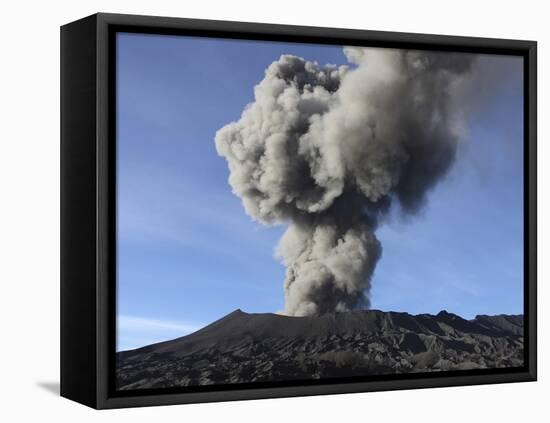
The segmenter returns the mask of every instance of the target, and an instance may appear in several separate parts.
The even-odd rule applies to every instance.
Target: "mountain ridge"
[[[156,387],[201,385],[258,381],[302,379],[368,374],[402,373],[462,369],[521,366],[523,362],[523,315],[479,315],[470,321],[444,310],[435,315],[427,314],[412,315],[404,312],[386,312],[378,310],[361,310],[300,317],[287,316],[270,313],[247,313],[237,309],[197,331],[185,336],[132,350],[117,352],[117,386],[121,389],[135,389]]]

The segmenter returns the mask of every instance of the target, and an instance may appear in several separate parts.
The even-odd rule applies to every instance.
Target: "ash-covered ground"
[[[313,379],[336,377],[512,367],[522,367],[524,359],[523,315],[476,316],[474,320],[466,320],[456,315],[443,311],[435,315],[424,314],[418,315],[370,310],[326,314],[315,317],[290,317],[268,313],[264,314],[251,314],[237,310],[219,320],[190,335],[130,351],[117,352],[116,384],[119,390],[135,389]]]

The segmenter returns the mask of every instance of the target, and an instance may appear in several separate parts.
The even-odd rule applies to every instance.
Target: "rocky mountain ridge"
[[[291,317],[268,313],[247,313],[238,310],[187,336],[129,351],[117,352],[117,389],[134,389],[290,380],[303,380],[336,377],[508,367],[519,367],[523,365],[523,315],[478,316],[469,321],[444,310],[436,315],[425,314],[415,315],[404,313],[367,310],[302,317]]]

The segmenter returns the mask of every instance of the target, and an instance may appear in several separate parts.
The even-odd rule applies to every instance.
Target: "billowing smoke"
[[[228,124],[216,133],[217,152],[227,160],[230,171],[229,183],[251,217],[264,224],[285,223],[289,225],[278,246],[278,253],[287,268],[285,284],[285,315],[311,315],[368,307],[371,277],[381,254],[381,246],[374,233],[378,224],[394,204],[406,214],[415,214],[425,202],[427,193],[445,174],[454,161],[461,124],[461,103],[453,93],[470,71],[474,55],[351,47],[343,49],[352,67],[328,65],[323,67],[295,56],[284,55],[267,68],[264,79],[255,87],[255,101],[246,107],[239,121]]]

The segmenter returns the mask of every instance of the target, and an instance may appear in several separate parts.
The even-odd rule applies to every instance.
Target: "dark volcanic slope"
[[[406,313],[384,312],[375,310],[328,314],[318,317],[289,317],[272,314],[250,314],[238,310],[188,336],[117,354],[117,385],[119,389],[134,389],[283,380],[290,380],[361,375],[523,366],[523,315],[478,316],[473,320],[465,320],[456,315],[443,311],[435,316],[426,314],[413,316]]]

